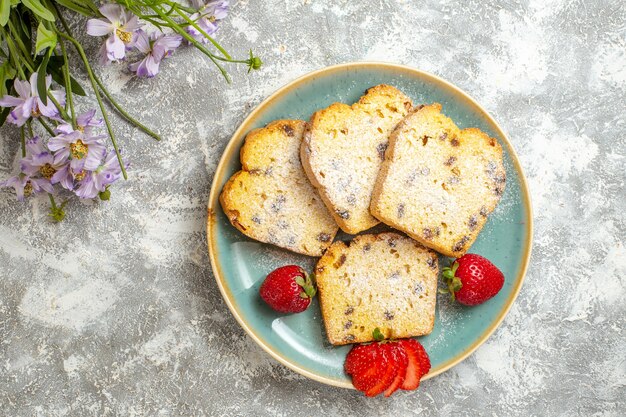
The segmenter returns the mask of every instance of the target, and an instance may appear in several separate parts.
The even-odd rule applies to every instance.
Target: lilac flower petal
[[[99,9],[100,13],[112,23],[121,23],[124,15],[124,9],[120,5],[114,4],[104,4]]]
[[[137,76],[142,77],[149,77],[148,72],[146,64],[147,64],[147,60],[150,55],[148,55],[138,63],[136,70]]]
[[[99,57],[99,61],[100,65],[104,66],[109,64],[110,62],[108,55],[107,44],[105,41],[101,46],[98,53]]]
[[[26,99],[22,105],[15,108],[14,111],[20,111],[23,118],[29,118],[33,112],[36,108],[37,102],[37,98],[35,97],[31,97],[27,99]]]
[[[54,158],[53,165],[57,166],[57,170],[61,166],[68,163],[69,155],[69,149],[66,148],[60,151],[59,151],[54,154]]]
[[[96,113],[96,109],[92,109],[88,111],[77,116],[76,121],[78,126],[87,126]]]
[[[83,170],[84,166],[85,158],[81,158],[83,159],[71,159],[69,164],[72,171],[76,173],[76,172],[80,172]]]
[[[23,98],[14,97],[12,96],[6,95],[1,98],[0,99],[0,106],[5,107],[12,107],[17,106],[21,104],[25,101]]]
[[[50,182],[53,184],[60,183],[62,187],[69,190],[73,190],[74,186],[74,180],[69,169],[69,164],[66,164],[58,169],[52,177]]]
[[[127,31],[132,32],[138,29],[144,25],[141,23],[136,15],[132,15],[127,21],[124,25],[124,29]]]
[[[89,172],[85,177],[79,184],[78,188],[75,190],[75,194],[79,197],[85,199],[95,198],[98,194],[98,190],[95,187],[95,185],[92,179],[92,176]]]
[[[55,152],[61,149],[65,148],[69,148],[69,145],[77,140],[82,136],[81,132],[77,131],[73,131],[67,134],[61,134],[57,136],[51,138],[48,142],[48,147],[51,151]]]
[[[160,58],[156,58],[155,56],[151,54],[146,57],[145,62],[145,66],[148,78],[149,77],[154,77],[159,72]]]
[[[55,127],[54,131],[57,135],[62,134],[68,134],[74,131],[73,127],[69,124],[65,123],[62,123]]]
[[[37,98],[37,103],[39,111],[42,115],[51,118],[55,118],[59,116],[59,113],[57,108],[53,102],[51,101],[53,100],[48,100],[46,105],[44,105],[40,98]]]
[[[142,62],[143,61],[137,61],[137,62],[129,64],[129,67],[128,67],[131,72],[137,72],[139,67]]]
[[[150,51],[150,42],[148,36],[144,31],[140,29],[136,33],[136,39],[134,45],[138,50],[144,54],[148,54]]]
[[[110,61],[119,60],[123,59],[125,57],[125,53],[126,49],[124,43],[115,33],[108,38],[106,42],[106,46],[108,57]]]
[[[43,178],[31,178],[30,180],[34,191],[39,193],[42,189],[43,190],[49,193],[53,193],[54,191],[52,184],[47,179]]]
[[[51,90],[50,93],[62,106],[65,105],[65,91],[61,90]]]
[[[181,35],[166,35],[157,40],[155,44],[156,45],[157,44],[164,47],[166,49],[172,50],[178,48],[180,45],[183,39]]]
[[[91,171],[96,170],[100,165],[103,159],[106,154],[106,150],[104,146],[98,146],[94,144],[89,146],[89,151],[87,156],[84,161],[83,169]]]
[[[30,97],[30,83],[27,81],[15,80],[14,83],[14,87],[20,98],[26,99],[26,98]]]
[[[36,174],[39,170],[40,166],[35,164],[34,164],[32,160],[27,158],[23,158],[20,162],[20,171],[28,175],[28,176],[32,176]]]
[[[101,19],[89,19],[86,26],[86,31],[88,35],[95,36],[104,36],[109,34],[115,30],[114,26],[109,22],[105,21]]]
[[[38,96],[37,81],[38,74],[39,73],[35,72],[31,74],[30,79],[30,96],[36,97]]]
[[[2,185],[6,187],[11,187],[15,190],[18,201],[24,201],[24,188],[28,180],[28,177],[23,175],[17,175],[19,176],[12,177],[6,180]]]
[[[28,153],[33,154],[39,154],[46,151],[44,150],[43,144],[39,136],[34,136],[26,142],[26,148]]]

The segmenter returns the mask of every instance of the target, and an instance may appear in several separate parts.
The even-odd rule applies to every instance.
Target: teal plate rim
[[[219,195],[227,173],[225,167],[232,158],[239,155],[239,150],[247,133],[260,113],[267,107],[280,100],[283,96],[299,86],[321,76],[327,76],[337,72],[362,68],[392,70],[422,79],[454,94],[461,96],[475,108],[488,122],[490,126],[506,146],[514,169],[517,172],[522,202],[527,214],[525,225],[526,237],[522,251],[522,260],[512,289],[507,300],[490,326],[481,334],[462,352],[433,368],[423,379],[429,379],[442,373],[464,360],[486,341],[502,322],[516,299],[521,289],[530,260],[533,236],[533,216],[529,190],[523,170],[513,147],[503,130],[491,115],[470,96],[458,87],[435,75],[405,65],[381,62],[350,62],[327,67],[308,73],[292,81],[280,88],[264,100],[246,117],[233,134],[226,147],[216,168],[210,191],[207,213],[207,239],[208,251],[213,272],[223,298],[232,314],[240,325],[252,339],[272,357],[289,368],[309,378],[325,384],[345,388],[354,388],[347,378],[341,379],[334,379],[319,374],[283,356],[269,345],[254,327],[245,321],[229,288],[220,265],[217,260],[218,246],[216,228],[216,212],[220,210]]]

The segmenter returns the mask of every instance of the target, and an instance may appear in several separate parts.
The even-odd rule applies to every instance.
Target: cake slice
[[[224,186],[220,198],[221,205],[231,223],[244,234],[251,238],[299,253],[312,256],[321,256],[325,249],[330,246],[338,229],[337,225],[323,203],[318,193],[305,176],[299,157],[299,151],[305,124],[302,120],[280,120],[270,123],[265,127],[251,131],[246,138],[240,154],[242,170],[234,174]]]
[[[389,135],[400,121],[408,114],[412,107],[411,99],[395,88],[387,85],[379,85],[369,89],[359,101],[351,106],[341,103],[336,103],[313,114],[305,134],[301,149],[301,160],[306,173],[311,182],[318,190],[324,202],[343,231],[352,234],[368,229],[380,222],[369,213],[369,208],[373,187],[388,144]]]
[[[356,236],[353,241],[346,243],[337,240],[318,261],[315,272],[322,315],[328,339],[334,345],[373,341],[373,331],[377,326],[386,338],[403,338],[431,333],[434,324],[438,269],[437,254],[409,238],[395,233],[382,233]]]
[[[490,214],[496,206],[504,190],[506,178],[501,147],[497,140],[474,128],[459,130],[452,121],[441,113],[441,105],[435,104],[420,108],[408,116],[391,135],[389,148],[377,179],[371,204],[371,213],[383,222],[406,233],[424,245],[450,257],[461,257],[471,246]]]

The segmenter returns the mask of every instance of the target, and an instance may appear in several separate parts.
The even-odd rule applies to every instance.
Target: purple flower
[[[51,193],[53,192],[52,184],[47,180],[43,178],[33,178],[24,173],[20,173],[16,176],[12,177],[5,181],[0,183],[0,187],[12,187],[16,190],[17,199],[20,201],[24,201],[24,199],[34,193],[45,191]]]
[[[121,169],[118,162],[116,154],[114,151],[110,151],[102,164],[92,171],[86,172],[84,177],[81,179],[75,192],[78,197],[86,199],[95,198],[100,192],[104,192],[108,186],[117,180],[121,177]]]
[[[73,177],[70,171],[69,161],[67,155],[58,154],[54,155],[46,148],[39,137],[35,136],[26,143],[27,151],[27,156],[20,161],[20,165],[21,171],[31,177],[36,175],[40,175],[52,184],[60,183],[65,189],[72,190],[74,186],[73,182]]]
[[[182,43],[182,36],[178,35],[167,35],[160,33],[152,32],[149,37],[142,29],[137,31],[137,38],[134,46],[146,56],[143,59],[130,65],[129,69],[134,72],[140,77],[153,77],[158,73],[161,60],[170,56],[173,51]]]
[[[109,36],[100,49],[100,60],[102,64],[124,59],[126,54],[126,49],[131,47],[134,41],[136,30],[140,28],[141,24],[136,16],[119,5],[115,4],[105,4],[98,9],[105,19],[89,19],[87,23],[87,33],[92,36]]]
[[[227,16],[229,8],[229,1],[225,0],[211,0],[205,3],[203,0],[191,0],[192,6],[199,11],[190,16],[190,19],[196,23],[206,34],[213,35],[218,29],[217,23]],[[203,34],[194,27],[190,25],[185,28],[188,33],[201,43],[208,43],[209,41]]]
[[[7,117],[8,122],[21,126],[31,117],[38,117],[42,115],[54,119],[59,119],[59,112],[52,100],[48,100],[45,106],[39,97],[37,89],[37,71],[30,76],[30,82],[18,80],[14,80],[14,87],[19,97],[6,95],[0,99],[0,106],[5,107],[14,107]],[[65,92],[53,90],[49,92],[61,105],[65,105]],[[51,77],[49,74],[46,78],[46,90],[50,89],[51,81]]]
[[[105,144],[101,140],[107,136],[105,135],[88,136],[82,131],[80,125],[77,130],[67,129],[67,126],[61,125],[54,132],[58,135],[49,140],[48,147],[51,151],[55,153],[55,158],[65,158],[70,160],[70,168],[74,173],[78,173],[84,170],[93,170],[97,168],[106,154]]]
[[[88,111],[77,116],[76,121],[77,126],[77,130],[81,131],[87,136],[91,136],[91,131],[93,127],[100,127],[104,124],[102,119],[94,119],[94,116],[97,110],[93,109]],[[72,132],[74,130],[72,126],[68,123],[64,123],[57,126],[55,130],[58,132],[67,134]]]

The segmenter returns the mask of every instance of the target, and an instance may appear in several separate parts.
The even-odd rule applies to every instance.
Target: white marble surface
[[[70,203],[67,220],[59,225],[48,222],[46,197],[18,204],[9,192],[0,192],[0,415],[17,416],[337,415],[461,415],[620,416],[626,414],[626,248],[625,136],[626,70],[626,8],[623,1],[544,0],[526,1],[389,1],[237,0],[219,35],[230,51],[244,54],[250,44],[266,63],[262,70],[246,78],[244,69],[233,72],[234,84],[225,86],[209,61],[193,50],[178,51],[155,80],[147,82],[131,78],[117,66],[98,70],[119,100],[163,134],[165,140],[159,144],[121,123],[116,128],[132,163],[129,181],[115,186],[110,203]],[[205,210],[209,187],[219,156],[232,132],[249,111],[276,88],[302,74],[332,64],[358,60],[381,60],[407,64],[439,75],[466,90],[490,111],[509,135],[527,173],[535,212],[535,237],[532,260],[522,292],[501,327],[476,353],[448,372],[424,383],[418,392],[396,394],[392,399],[367,399],[357,392],[324,386],[292,372],[270,358],[238,326],[219,295],[206,255]],[[13,171],[18,137],[12,129],[0,129],[0,177]],[[91,38],[91,56],[98,44]]]

